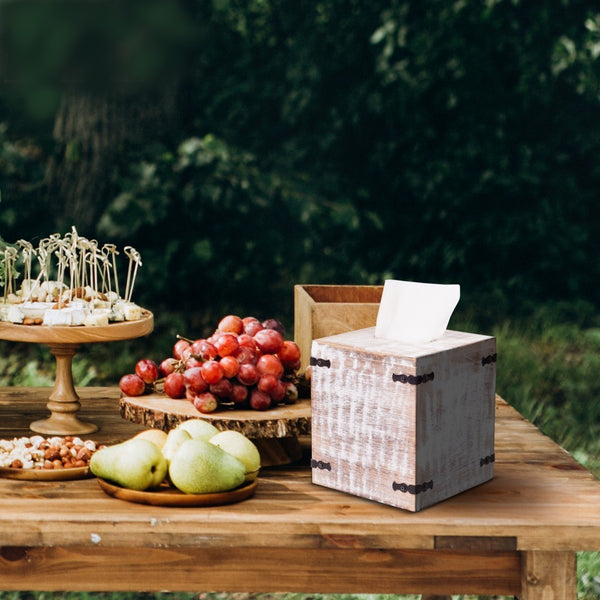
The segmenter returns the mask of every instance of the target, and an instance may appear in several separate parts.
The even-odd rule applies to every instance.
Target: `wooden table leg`
[[[576,554],[572,552],[530,551],[522,553],[521,576],[521,583],[522,589],[519,600],[576,600],[577,592],[576,563]]]

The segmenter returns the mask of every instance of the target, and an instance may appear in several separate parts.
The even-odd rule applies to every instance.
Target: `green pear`
[[[233,489],[244,483],[246,470],[244,464],[238,459],[215,445],[200,439],[192,439],[182,443],[170,461],[169,470],[170,479],[174,486],[183,492],[196,494],[222,492]]]
[[[246,471],[245,477],[246,481],[252,481],[257,477],[261,464],[261,459],[259,451],[255,444],[248,438],[239,432],[231,430],[221,431],[210,439],[210,443],[218,446],[225,451],[239,459],[244,464]]]
[[[201,439],[208,441],[220,431],[217,428],[209,422],[202,419],[192,418],[179,424],[177,428],[182,429],[188,432],[193,439]]]
[[[192,439],[190,434],[185,430],[177,427],[169,431],[166,439],[162,448],[162,452],[168,463],[169,463],[173,456],[181,445],[184,442]]]
[[[89,464],[90,470],[94,475],[115,483],[123,487],[135,490],[145,490],[158,487],[166,477],[168,466],[163,454],[156,444],[146,439],[140,438],[133,438],[121,443],[101,448],[93,454]]]
[[[161,429],[148,429],[141,432],[134,436],[134,437],[143,439],[147,439],[155,443],[158,447],[162,449],[167,437],[167,433]]]

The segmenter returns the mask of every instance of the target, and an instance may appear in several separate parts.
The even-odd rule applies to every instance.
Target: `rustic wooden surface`
[[[0,590],[146,590],[386,593],[517,595],[523,600],[543,598],[575,599],[575,550],[600,550],[600,482],[501,400],[497,398],[495,479],[415,514],[312,484],[307,456],[297,465],[262,470],[255,496],[238,504],[220,507],[184,508],[152,507],[125,502],[106,495],[94,479],[58,482],[0,481]],[[121,441],[144,428],[119,417],[119,390],[111,388],[79,388],[83,416],[102,425],[93,438],[108,443]],[[5,388],[0,391],[0,436],[29,435],[28,422],[44,413],[47,388]]]
[[[120,401],[121,416],[132,422],[168,431],[189,418],[201,418],[211,423],[220,430],[233,429],[251,438],[285,438],[311,434],[311,409],[309,400],[304,399],[289,405],[281,405],[267,411],[246,410],[229,410],[225,408],[209,414],[201,414],[187,399],[176,400],[158,393],[134,397],[123,397]]]
[[[309,364],[311,345],[312,340],[329,335],[337,334],[375,325],[381,297],[384,286],[348,285],[295,285],[294,290],[294,338],[301,350],[301,362],[300,373],[304,372]]]
[[[232,410],[224,409],[208,414],[202,414],[187,400],[172,399],[163,394],[154,393],[137,397],[129,397],[125,396],[120,399],[120,411],[122,417],[134,423],[141,424],[149,428],[157,428],[168,432],[182,422],[191,418],[201,418],[211,423],[220,430],[236,430],[253,440],[259,449],[262,466],[274,466],[288,464],[299,459],[302,454],[300,438],[311,434],[311,405],[309,399],[302,399],[293,404],[279,406],[267,411],[259,411],[248,409]]]
[[[482,360],[497,351],[494,337],[447,330],[441,338],[428,343],[410,344],[375,337],[375,328],[371,327],[314,340],[311,354],[318,361],[311,369],[312,403],[312,457],[327,468],[314,469],[313,482],[415,512],[491,479],[494,466],[490,459],[494,454],[494,417],[495,363]],[[418,384],[403,383],[394,379],[399,376],[430,375],[434,378]],[[426,490],[415,493],[397,491],[401,485],[424,485]]]

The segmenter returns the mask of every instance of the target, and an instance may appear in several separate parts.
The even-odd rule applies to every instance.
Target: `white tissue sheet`
[[[385,280],[384,286],[376,323],[375,336],[407,343],[426,343],[439,338],[444,334],[451,316],[460,298],[460,286],[456,284],[435,284],[393,280]]]

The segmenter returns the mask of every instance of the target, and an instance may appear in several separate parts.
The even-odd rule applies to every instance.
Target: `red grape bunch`
[[[135,374],[124,375],[120,381],[120,389],[126,396],[137,396],[154,391],[161,384],[166,395],[174,399],[188,399],[201,413],[211,413],[221,407],[266,410],[276,405],[293,403],[298,397],[298,390],[294,382],[300,363],[300,350],[296,342],[284,339],[284,330],[280,321],[273,319],[262,320],[249,316],[244,318],[234,315],[228,315],[222,318],[211,337],[192,340],[180,337],[174,345],[171,356],[157,364],[147,357],[136,363]]]

